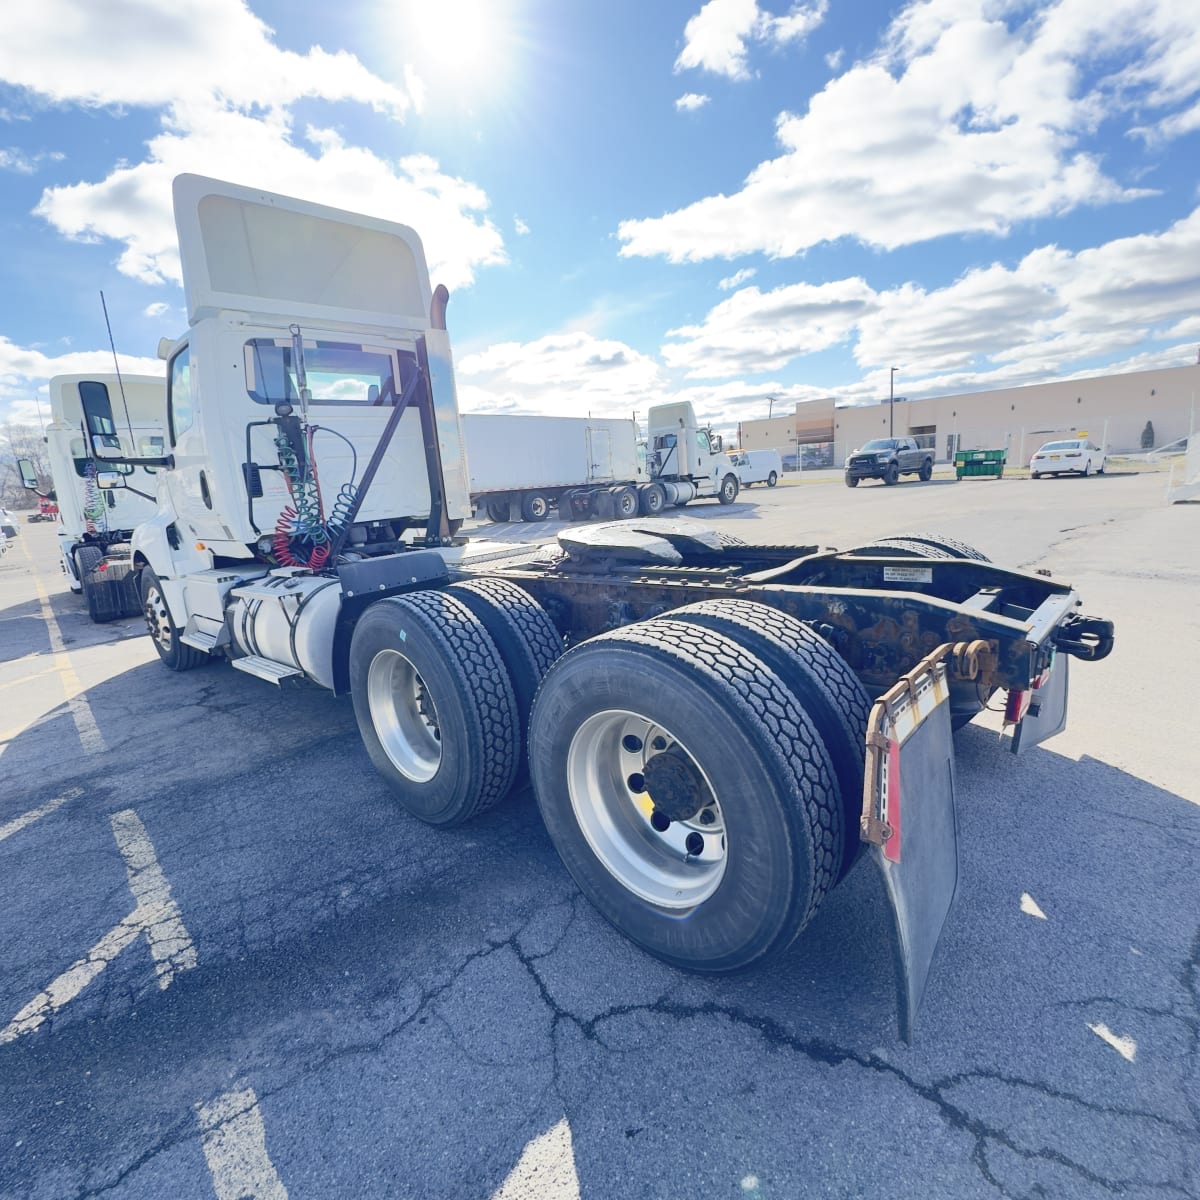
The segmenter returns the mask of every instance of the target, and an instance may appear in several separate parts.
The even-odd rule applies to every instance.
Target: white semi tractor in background
[[[142,610],[130,561],[129,540],[135,526],[153,516],[156,509],[157,467],[105,462],[97,458],[95,445],[107,452],[147,458],[165,453],[165,380],[152,376],[109,374],[56,376],[49,381],[51,421],[46,430],[48,457],[58,509],[58,541],[62,567],[71,591],[82,594],[91,620],[101,622],[136,615]],[[28,459],[18,463],[23,485],[37,493],[40,484]],[[99,471],[121,473],[123,488],[101,490],[96,479]]]
[[[619,519],[657,515],[667,507],[682,506],[697,498],[713,498],[726,505],[735,501],[740,486],[737,472],[723,452],[721,436],[699,423],[689,401],[649,408],[647,442],[642,442],[635,420],[507,414],[464,414],[461,418],[466,444],[472,502],[493,521],[543,521],[555,510],[563,521],[590,518]]]
[[[895,921],[901,970],[901,1026],[907,1036],[957,880],[951,729],[1001,695],[1014,749],[1025,750],[1063,726],[1070,659],[1102,659],[1112,647],[1112,623],[1079,615],[1077,594],[1061,581],[995,566],[973,549],[933,534],[912,534],[838,552],[813,544],[749,547],[694,520],[642,518],[571,527],[545,546],[462,538],[472,498],[445,316],[448,293],[431,287],[419,238],[406,226],[195,176],[179,176],[173,191],[190,329],[168,350],[167,453],[127,464],[161,469],[158,510],[131,539],[147,624],[162,663],[178,672],[216,661],[275,684],[312,684],[351,697],[365,751],[406,813],[438,827],[459,824],[495,803],[528,776],[551,841],[580,888],[607,919],[647,951],[679,967],[716,973],[748,966],[786,949],[861,856],[879,866]],[[651,445],[665,471],[692,461],[677,423]],[[99,484],[120,489],[127,477],[101,471]],[[122,456],[93,435],[98,458]]]

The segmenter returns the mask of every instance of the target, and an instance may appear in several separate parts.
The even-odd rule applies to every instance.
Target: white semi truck
[[[717,973],[751,965],[785,949],[860,858],[881,870],[898,934],[902,1032],[907,1036],[957,880],[951,725],[969,720],[997,692],[1004,700],[1014,749],[1025,750],[1063,726],[1069,658],[1100,659],[1112,649],[1112,623],[1077,614],[1077,595],[1066,583],[993,565],[976,551],[938,535],[916,534],[837,552],[812,544],[745,546],[695,521],[646,518],[571,527],[543,547],[459,537],[472,503],[446,323],[446,290],[432,290],[419,237],[405,226],[194,176],[180,176],[173,187],[190,329],[168,351],[167,454],[147,463],[162,470],[158,512],[131,539],[149,631],[163,664],[176,672],[217,661],[274,684],[309,684],[351,697],[365,751],[406,813],[438,827],[459,824],[501,799],[527,774],[551,839],[579,887],[606,918],[650,953],[683,968]]]
[[[667,507],[684,505],[696,498],[714,498],[727,505],[737,499],[739,476],[722,449],[721,436],[698,423],[690,401],[650,407],[648,415],[648,443],[641,443],[635,421],[507,414],[463,414],[472,503],[484,509],[492,521],[545,521],[553,507],[564,521],[594,517],[617,519],[657,515]]]
[[[162,423],[165,404],[165,381],[160,377],[111,374],[57,376],[49,380],[51,419],[45,434],[59,514],[58,540],[62,567],[71,591],[82,594],[91,620],[101,622],[139,614],[141,607],[130,565],[129,539],[135,526],[153,516],[156,509],[157,467],[104,462],[93,451],[93,440],[107,452],[138,456],[161,456],[165,451],[165,433]],[[38,483],[31,461],[19,461],[23,485],[36,492]],[[98,475],[118,473],[123,487],[100,489]]]

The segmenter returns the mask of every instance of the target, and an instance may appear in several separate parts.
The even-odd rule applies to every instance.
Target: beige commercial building
[[[743,421],[738,428],[744,449],[777,448],[787,457],[800,453],[805,465],[841,465],[846,455],[871,438],[889,436],[894,421],[894,436],[913,436],[936,450],[938,461],[951,461],[956,448],[1007,448],[1011,462],[1024,462],[1045,440],[1084,435],[1113,453],[1140,451],[1147,436],[1156,448],[1200,430],[1200,365],[1115,375],[1107,375],[991,391],[880,403],[839,407],[832,398],[796,404],[795,412],[768,420]]]

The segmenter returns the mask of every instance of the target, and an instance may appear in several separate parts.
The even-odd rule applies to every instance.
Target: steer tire
[[[955,558],[987,562],[991,561],[987,556],[971,545],[940,533],[922,532],[905,532],[883,540],[885,544],[897,540],[906,542],[923,544],[945,552]]]
[[[788,614],[766,605],[738,599],[717,599],[671,611],[668,618],[701,625],[728,636],[766,664],[785,683],[805,710],[828,752],[836,776],[843,818],[843,855],[837,878],[843,878],[855,861],[862,845],[857,834],[862,807],[866,730],[872,703],[868,694],[845,660],[817,633]]]
[[[545,675],[563,651],[563,640],[545,609],[527,592],[516,584],[500,578],[483,578],[454,584],[447,591],[466,606],[483,624],[499,652],[512,684],[523,746],[527,746],[528,723],[535,696]],[[515,783],[520,784],[527,780],[527,755],[522,755]]]
[[[859,477],[851,477],[847,476],[844,480],[846,486],[852,488],[858,487]]]
[[[351,639],[349,669],[353,702],[361,738],[371,759],[407,812],[432,826],[449,827],[464,823],[504,797],[512,787],[521,754],[520,724],[514,690],[499,650],[482,623],[460,599],[446,591],[419,591],[374,602],[359,620]]]
[[[663,617],[594,637],[565,654],[550,671],[538,695],[531,724],[531,767],[537,800],[550,838],[578,886],[606,919],[648,952],[679,968],[711,973],[742,969],[783,951],[811,919],[838,874],[843,824],[833,769],[821,738],[794,694],[762,660],[720,632]],[[675,810],[663,829],[653,818],[664,819],[637,765],[682,761],[712,799],[716,825]],[[672,783],[658,800],[684,806],[697,793]],[[668,838],[687,836],[688,852],[671,854]],[[622,732],[640,728],[645,738]]]
[[[171,618],[160,581],[149,565],[145,565],[140,572],[139,587],[143,613],[152,642],[161,660],[168,669],[178,672],[193,669],[211,660],[211,656],[201,650],[183,643],[180,639],[180,631]]]
[[[734,474],[728,474],[723,479],[720,485],[718,496],[719,502],[723,505],[732,504],[737,498],[740,486],[738,479]]]
[[[883,478],[885,485],[894,485],[899,481],[900,473],[898,463],[892,462],[887,465]]]

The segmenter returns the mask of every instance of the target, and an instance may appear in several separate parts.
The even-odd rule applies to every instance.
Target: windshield
[[[1048,443],[1042,446],[1039,452],[1070,450],[1078,449],[1081,444],[1078,440],[1068,440]]]
[[[897,444],[895,439],[873,439],[864,444],[860,449],[864,451],[882,451],[895,449]]]

